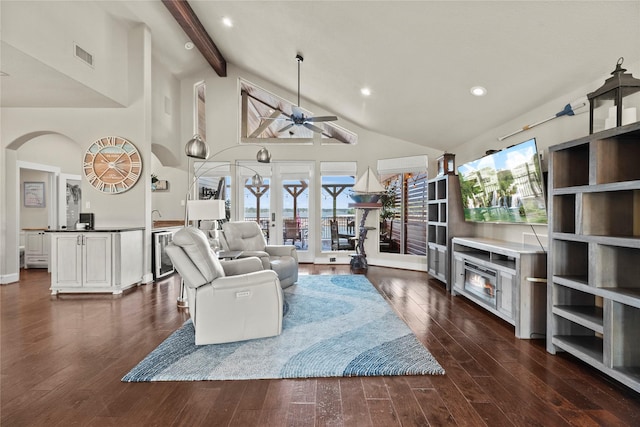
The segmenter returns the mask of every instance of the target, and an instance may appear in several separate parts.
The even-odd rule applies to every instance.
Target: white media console
[[[482,238],[452,238],[453,255],[451,268],[452,295],[462,295],[515,326],[515,336],[522,339],[543,338],[546,334],[546,272],[546,253],[542,247]]]

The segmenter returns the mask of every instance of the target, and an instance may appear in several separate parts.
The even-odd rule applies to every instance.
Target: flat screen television
[[[504,149],[458,167],[458,171],[465,221],[501,223],[547,224],[547,216],[542,173],[535,138]]]

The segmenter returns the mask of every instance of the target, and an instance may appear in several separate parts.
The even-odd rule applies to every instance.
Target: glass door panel
[[[290,244],[296,246],[299,262],[313,262],[314,255],[313,238],[313,207],[309,205],[314,193],[312,186],[315,161],[286,162],[270,163],[272,164],[241,163],[238,172],[241,185],[241,197],[238,204],[238,220],[253,221],[258,221],[269,244],[274,245]],[[259,174],[263,180],[263,184],[256,183],[254,177],[255,173]]]
[[[283,244],[294,244],[298,250],[308,250],[309,220],[309,179],[289,180],[282,180],[281,188],[282,190],[282,201],[281,210],[282,214]]]
[[[240,220],[249,221],[254,221],[258,222],[268,243],[273,244],[270,232],[271,220],[271,179],[263,176],[263,183],[261,184],[252,181],[253,178],[243,179],[244,184],[243,189],[243,211]]]

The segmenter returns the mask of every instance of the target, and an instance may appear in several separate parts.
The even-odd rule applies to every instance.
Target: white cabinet
[[[143,272],[143,235],[141,229],[125,231],[67,232],[51,232],[51,290],[52,294],[79,292],[106,292],[117,294],[141,281]]]
[[[49,235],[43,230],[25,230],[25,257],[24,268],[35,267],[44,268],[48,268],[49,264]]]
[[[453,238],[452,243],[453,254],[452,267],[452,295],[463,295],[497,316],[514,325],[516,337],[524,339],[542,338],[546,331],[546,287],[544,281],[546,274],[546,255],[542,247],[478,238]]]

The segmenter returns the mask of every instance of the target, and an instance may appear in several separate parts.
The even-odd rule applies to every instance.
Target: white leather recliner
[[[258,223],[254,221],[236,221],[234,222],[227,222],[222,225],[222,232],[220,238],[221,245],[224,250],[239,251],[243,251],[241,257],[250,257],[254,256],[260,258],[265,269],[270,269],[276,272],[280,280],[282,288],[290,286],[297,282],[298,278],[298,259],[296,247],[292,245],[268,245]]]
[[[190,314],[195,330],[195,344],[199,345],[232,342],[279,335],[282,331],[283,301],[283,293],[277,274],[273,271],[264,269],[261,261],[256,257],[220,262],[210,246],[206,236],[201,230],[193,227],[186,227],[176,232],[171,243],[165,249],[178,273],[182,276],[186,287]]]

